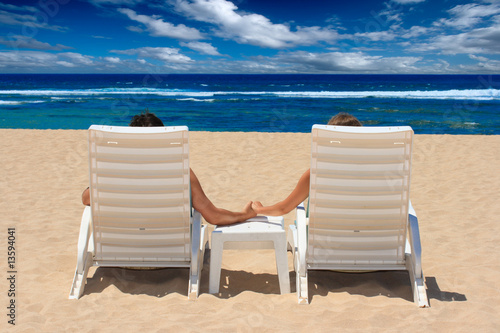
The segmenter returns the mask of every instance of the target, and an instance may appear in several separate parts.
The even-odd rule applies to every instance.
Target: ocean
[[[366,126],[391,126],[410,125],[417,134],[500,134],[500,75],[228,75],[192,74],[188,75],[130,74],[0,74],[0,128],[49,129],[87,129],[91,124],[128,125],[132,116],[147,109],[160,117],[166,125],[186,125],[193,131],[204,131],[310,132],[313,124],[324,124],[338,112],[350,112]]]

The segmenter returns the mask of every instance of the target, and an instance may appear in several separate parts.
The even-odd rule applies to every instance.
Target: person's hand
[[[264,207],[260,201],[254,201],[251,206],[252,208],[257,214],[260,213],[260,208]]]
[[[253,208],[253,202],[251,201],[249,201],[245,206],[243,210],[243,213],[248,214],[249,218],[254,217],[258,214],[257,213]]]

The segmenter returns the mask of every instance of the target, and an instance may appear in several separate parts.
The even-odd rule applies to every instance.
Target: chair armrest
[[[421,257],[421,251],[422,253],[418,222],[418,218],[410,200],[409,204],[408,227],[408,234],[409,242],[411,250],[411,257],[414,262],[415,272],[415,276],[422,276]]]
[[[202,237],[201,233],[202,229],[201,214],[197,210],[193,209],[191,237],[191,271],[193,275],[198,275],[198,260],[201,252],[203,244],[201,244],[201,237]]]
[[[307,222],[305,208],[302,202],[296,209],[297,238],[298,268],[298,272],[301,276],[305,276],[306,272],[306,263],[307,241]]]
[[[91,238],[92,234],[91,221],[91,208],[88,206],[86,206],[82,215],[78,244],[77,270],[80,272],[83,270],[85,262],[87,261],[87,257],[89,249],[89,243],[90,245],[90,251],[94,252],[93,240]]]

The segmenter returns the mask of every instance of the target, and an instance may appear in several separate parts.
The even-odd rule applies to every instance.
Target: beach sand
[[[427,332],[498,332],[500,328],[500,211],[499,196],[500,136],[415,135],[410,198],[419,218],[423,255],[423,269],[431,308],[420,309],[413,303],[409,277],[405,272],[381,272],[354,274],[324,271],[310,272],[309,281],[310,305],[298,305],[291,254],[288,255],[292,294],[280,295],[273,251],[225,251],[222,266],[222,285],[220,295],[208,295],[208,265],[206,256],[199,299],[187,301],[188,269],[165,269],[142,271],[117,268],[91,268],[83,298],[69,301],[68,296],[75,269],[79,228],[83,207],[79,198],[88,181],[87,152],[87,131],[21,130],[1,129],[0,213],[1,218],[0,249],[0,332],[278,332],[384,331]],[[294,188],[299,176],[309,167],[310,149],[310,134],[230,133],[190,132],[190,165],[197,174],[207,194],[217,206],[239,211],[248,200],[259,200],[268,205],[282,199]],[[8,228],[15,228],[15,326],[8,324],[10,283],[7,262]],[[286,225],[293,223],[294,213],[285,216]]]

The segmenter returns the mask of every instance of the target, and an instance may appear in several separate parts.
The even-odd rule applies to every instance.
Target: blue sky
[[[253,73],[396,74],[500,74],[500,0],[478,1],[429,0],[346,1],[320,0],[149,0],[46,0],[32,1],[12,0],[0,2],[0,73]]]

